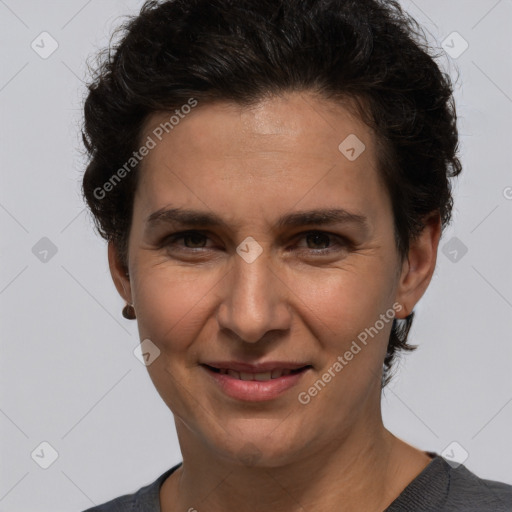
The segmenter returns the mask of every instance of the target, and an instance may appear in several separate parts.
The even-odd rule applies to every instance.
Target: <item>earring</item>
[[[126,304],[123,309],[122,312],[122,314],[124,318],[132,320],[136,318],[135,311],[133,305],[129,304]]]

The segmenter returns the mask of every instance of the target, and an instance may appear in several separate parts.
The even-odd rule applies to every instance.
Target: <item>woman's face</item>
[[[162,398],[175,415],[180,442],[192,442],[220,456],[273,466],[328,447],[333,440],[362,434],[380,419],[380,378],[393,316],[405,317],[404,304],[415,296],[402,290],[399,261],[394,242],[391,202],[377,175],[375,137],[365,125],[339,105],[323,102],[309,94],[291,93],[283,97],[265,100],[250,108],[230,103],[197,106],[167,133],[157,128],[170,119],[168,114],[152,116],[142,140],[150,136],[156,144],[144,158],[135,199],[129,245],[129,280],[123,282],[127,300],[134,303],[141,340],[149,339],[161,352],[148,366],[149,375]],[[199,214],[199,222],[173,220],[173,215],[161,213],[172,209]],[[196,234],[172,238],[175,233],[193,230]],[[338,215],[324,216],[312,213],[327,210]],[[342,215],[341,209],[357,217]]]

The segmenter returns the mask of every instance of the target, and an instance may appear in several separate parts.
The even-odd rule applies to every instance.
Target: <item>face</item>
[[[150,135],[157,143],[143,160],[134,205],[129,244],[129,281],[118,269],[114,247],[108,248],[115,282],[125,299],[134,304],[141,340],[149,339],[160,352],[147,369],[162,399],[175,415],[180,442],[194,442],[217,457],[236,460],[251,451],[260,464],[277,465],[329,447],[334,439],[360,435],[380,418],[381,370],[394,314],[402,318],[424,290],[400,264],[394,241],[391,202],[378,174],[375,138],[369,128],[338,104],[323,101],[310,94],[293,93],[277,98],[267,99],[250,108],[230,103],[199,105],[159,141],[154,130],[170,116],[154,115],[146,125],[143,141]]]

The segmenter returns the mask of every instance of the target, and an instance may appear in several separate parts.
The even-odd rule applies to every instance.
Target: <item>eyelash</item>
[[[335,245],[337,245],[341,248],[346,248],[352,245],[348,239],[328,232],[317,230],[311,230],[299,234],[296,238],[302,239],[312,235],[324,235],[330,237],[330,239],[335,241]],[[200,235],[208,238],[207,233],[197,230],[190,230],[172,234],[165,237],[159,245],[161,248],[168,247],[177,241],[191,235]],[[320,249],[315,249],[301,248],[300,251],[306,250],[307,251],[311,251],[315,254],[322,255],[330,253],[341,249],[334,249],[332,243],[328,248]],[[205,247],[200,247],[194,248],[182,247],[179,249],[185,252],[189,251],[193,253],[202,252],[209,249]]]

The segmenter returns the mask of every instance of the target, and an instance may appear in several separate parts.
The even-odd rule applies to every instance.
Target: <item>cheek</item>
[[[303,291],[300,296],[304,305],[303,310],[309,328],[317,339],[320,356],[318,360],[319,366],[316,378],[326,383],[325,387],[317,380],[300,390],[311,397],[312,408],[317,410],[319,414],[327,407],[340,411],[357,411],[363,408],[372,391],[380,387],[380,377],[394,314],[390,300],[393,281],[380,267],[380,274],[376,268],[367,268],[364,272],[360,269],[351,271],[338,269],[327,278],[321,279],[312,279],[306,287],[304,282],[296,281]],[[340,425],[333,423],[332,427],[335,431]],[[389,317],[380,318],[387,313]]]
[[[216,273],[211,273],[193,274],[186,269],[161,267],[160,269],[145,270],[140,273],[140,280],[136,281],[133,291],[136,308],[139,331],[141,339],[150,338],[162,351],[177,352],[184,349],[192,343],[198,332],[205,323],[206,307],[211,303],[218,277]]]
[[[146,368],[157,391],[170,410],[179,416],[190,417],[194,416],[193,409],[196,405],[195,399],[190,400],[194,393],[193,369],[199,355],[194,341],[198,339],[212,310],[211,306],[215,285],[220,278],[206,273],[194,276],[178,268],[152,268],[139,272],[140,279],[136,279],[133,288],[134,299],[136,306],[139,335],[141,340],[150,339],[160,350],[159,356]]]
[[[349,335],[357,335],[360,331],[373,324],[390,306],[389,302],[392,295],[393,282],[387,275],[383,268],[366,267],[353,265],[349,267],[333,269],[328,273],[324,270],[315,274],[296,276],[290,285],[303,304],[302,309],[310,311],[310,316],[316,324],[322,326],[323,331],[332,337],[337,335],[344,339]]]

